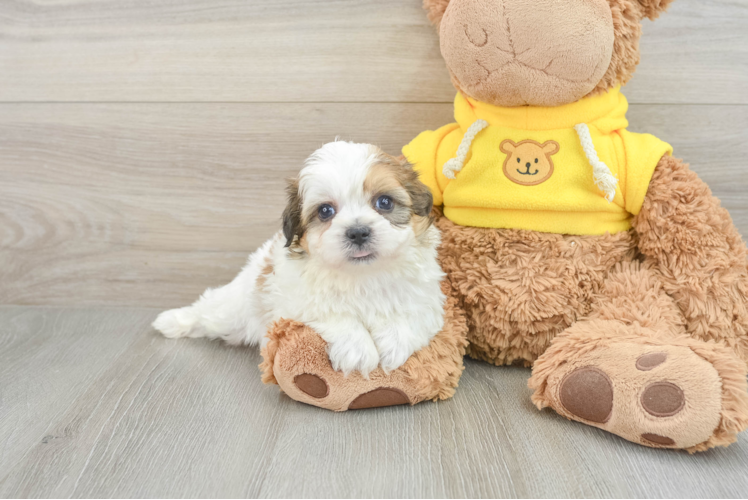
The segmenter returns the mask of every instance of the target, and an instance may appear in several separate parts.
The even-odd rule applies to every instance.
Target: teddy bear
[[[436,223],[443,235],[439,258],[446,276],[448,329],[394,373],[375,373],[370,380],[343,377],[331,370],[315,333],[303,325],[275,325],[263,366],[265,381],[276,381],[292,398],[336,410],[409,403],[451,397],[462,370],[461,353],[497,365],[518,364],[533,368],[528,384],[538,409],[548,407],[564,417],[605,430],[644,446],[699,451],[732,443],[748,425],[748,251],[729,215],[702,180],[674,155],[670,145],[654,136],[627,131],[627,102],[621,91],[638,65],[642,19],[656,19],[673,0],[424,0],[424,6],[439,35],[441,51],[455,89],[455,122],[421,134],[402,149],[434,196]],[[328,406],[324,400],[344,394]]]

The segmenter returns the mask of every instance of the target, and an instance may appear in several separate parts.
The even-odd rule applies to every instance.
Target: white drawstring
[[[445,163],[443,167],[443,174],[450,179],[454,179],[456,173],[462,170],[468,153],[470,149],[471,145],[477,134],[488,126],[488,124],[485,120],[479,119],[472,124],[467,130],[457,151],[456,156]]]
[[[607,201],[612,202],[615,196],[616,188],[618,180],[612,173],[608,166],[600,160],[598,156],[590,135],[589,127],[582,122],[574,127],[579,137],[582,147],[589,162],[593,168],[593,179],[598,188],[605,193]]]

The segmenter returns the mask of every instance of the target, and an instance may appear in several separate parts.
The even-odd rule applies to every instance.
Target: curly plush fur
[[[469,322],[468,355],[498,365],[517,363],[529,366],[547,349],[554,337],[590,311],[593,297],[601,289],[610,271],[619,263],[634,258],[636,242],[634,233],[627,232],[602,236],[573,236],[518,230],[485,229],[459,226],[440,216],[436,223],[442,234],[440,261],[454,288],[460,294]]]
[[[687,330],[692,336],[704,340],[717,340],[730,346],[748,364],[748,270],[746,266],[747,250],[727,211],[713,195],[707,185],[681,161],[665,156],[657,167],[641,212],[632,223],[639,236],[639,251],[645,256],[645,260],[658,270],[665,290],[675,301],[685,317]]]

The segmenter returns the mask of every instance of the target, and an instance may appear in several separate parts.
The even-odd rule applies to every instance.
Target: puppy
[[[288,186],[288,204],[283,215],[283,230],[249,257],[248,263],[232,282],[220,288],[207,290],[192,306],[166,311],[159,315],[153,326],[167,337],[197,337],[220,338],[231,344],[264,345],[268,327],[281,318],[299,321],[313,328],[327,343],[327,351],[333,368],[347,374],[356,370],[366,376],[379,365],[387,372],[398,368],[415,352],[424,347],[442,329],[444,296],[439,289],[443,274],[437,260],[437,247],[441,238],[431,219],[432,195],[409,164],[384,153],[374,145],[334,142],[324,146],[309,157],[299,175]]]

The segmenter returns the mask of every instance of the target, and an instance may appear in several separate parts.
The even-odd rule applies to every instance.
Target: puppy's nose
[[[527,162],[526,165],[527,168],[530,168],[531,167],[531,163],[529,162]]]
[[[347,238],[353,243],[360,246],[367,242],[370,238],[371,232],[369,228],[365,226],[356,226],[348,229],[345,233]]]

